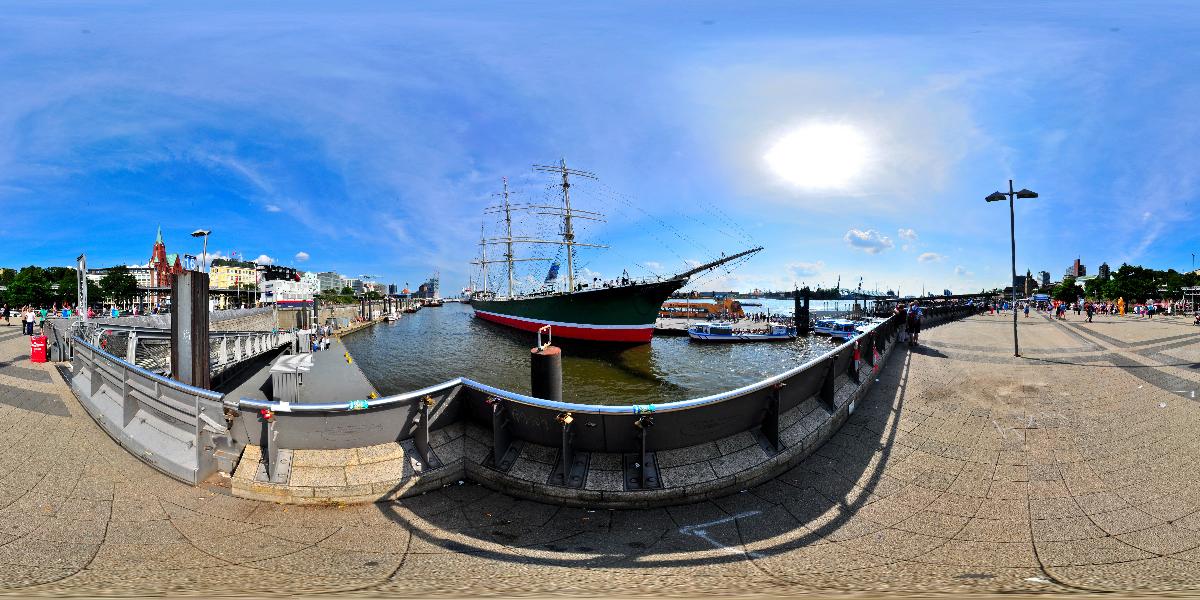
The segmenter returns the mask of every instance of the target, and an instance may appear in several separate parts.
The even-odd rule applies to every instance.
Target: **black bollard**
[[[543,347],[531,349],[531,395],[537,398],[555,401],[562,401],[562,368],[561,351],[558,347],[547,345]]]
[[[811,293],[810,289],[806,286],[795,295],[795,318],[797,330],[799,336],[808,336],[810,333],[810,299]]]
[[[209,341],[209,312],[208,308],[209,288],[209,277],[207,273],[192,271],[185,271],[173,277],[171,293],[172,307],[171,316],[171,378],[186,384],[208,390],[212,382],[209,367],[210,346]]]

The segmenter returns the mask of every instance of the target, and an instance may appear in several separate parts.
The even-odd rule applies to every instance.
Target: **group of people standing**
[[[6,326],[11,326],[13,317],[17,318],[18,323],[22,328],[23,335],[29,336],[33,336],[35,332],[35,324],[39,329],[44,329],[45,321],[48,315],[48,308],[36,309],[29,305],[19,308],[21,309],[11,308],[6,304],[0,307],[0,313],[4,318]]]
[[[332,328],[327,325],[321,325],[312,330],[301,332],[308,334],[308,343],[311,351],[316,352],[322,350],[328,350],[331,344],[331,340]]]
[[[906,342],[911,346],[916,346],[921,328],[921,323],[923,315],[922,309],[915,301],[907,305],[899,304],[896,309],[897,314],[904,314],[905,326],[900,335],[900,341]]]

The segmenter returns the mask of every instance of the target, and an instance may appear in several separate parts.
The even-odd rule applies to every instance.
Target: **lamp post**
[[[1020,356],[1017,329],[1017,300],[1015,254],[1015,221],[1014,198],[1037,198],[1038,194],[1027,189],[1023,189],[1019,191],[1013,191],[1013,181],[1009,179],[1009,192],[1005,193],[997,191],[989,195],[984,199],[988,202],[994,202],[1008,199],[1010,207],[1010,230],[1011,252],[1012,282],[1012,304],[1013,316],[1014,356]]]
[[[203,261],[203,271],[207,272],[207,253],[206,249],[208,236],[211,234],[211,230],[199,229],[191,233],[191,237],[203,237],[204,239],[202,253]]]

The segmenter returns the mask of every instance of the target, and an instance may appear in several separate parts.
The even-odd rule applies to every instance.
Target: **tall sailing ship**
[[[761,251],[758,247],[727,256],[671,276],[650,281],[635,281],[626,276],[609,283],[577,282],[574,256],[576,247],[603,248],[607,246],[576,242],[573,222],[576,218],[600,222],[604,217],[600,213],[572,208],[570,177],[597,178],[592,173],[568,168],[563,160],[557,166],[535,165],[534,170],[553,174],[561,178],[561,206],[533,203],[510,203],[508,187],[505,179],[502,204],[485,208],[485,215],[503,216],[505,237],[489,239],[481,233],[481,257],[474,264],[481,266],[483,289],[473,292],[471,303],[476,317],[520,330],[535,331],[550,324],[553,337],[592,341],[636,344],[650,342],[661,305],[674,292],[686,285],[692,276]],[[561,239],[544,239],[513,235],[513,213],[548,215],[561,220]],[[514,262],[552,260],[543,291],[519,295],[515,290]],[[514,244],[555,244],[565,248],[566,290],[557,289],[559,263],[548,258],[515,258]],[[487,267],[493,264],[505,264],[507,279],[507,295],[499,295],[487,290]],[[504,246],[503,258],[488,260],[488,246]]]

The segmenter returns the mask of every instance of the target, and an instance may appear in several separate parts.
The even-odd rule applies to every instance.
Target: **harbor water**
[[[656,404],[698,397],[733,389],[795,367],[835,347],[828,338],[816,337],[786,342],[726,344],[698,344],[685,337],[655,337],[650,344],[616,348],[572,343],[568,340],[555,340],[555,344],[563,348],[563,375],[564,401],[599,404]],[[474,317],[470,305],[449,302],[443,307],[423,309],[393,322],[379,324],[344,338],[344,343],[368,379],[384,396],[414,390],[461,376],[520,393],[529,393],[529,353],[536,340],[533,334],[508,329]]]

